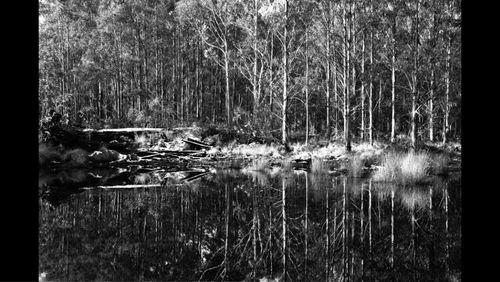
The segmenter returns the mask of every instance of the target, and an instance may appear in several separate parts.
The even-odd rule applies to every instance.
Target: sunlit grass
[[[263,156],[276,157],[281,155],[278,150],[277,146],[264,144],[250,143],[252,144],[242,144],[238,145],[228,146],[228,151],[233,154],[241,155],[246,156]]]
[[[433,173],[433,167],[443,170],[444,169],[443,165],[446,165],[445,159],[440,159],[440,157],[433,157],[425,152],[416,153],[411,151],[407,153],[390,152],[382,157],[379,168],[374,175],[374,180],[379,181],[393,181],[405,184],[421,183]]]
[[[418,153],[408,152],[400,161],[401,172],[404,182],[415,183],[420,181],[430,174],[431,158],[427,153]]]

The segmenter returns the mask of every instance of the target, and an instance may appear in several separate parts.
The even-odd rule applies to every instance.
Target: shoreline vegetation
[[[421,143],[418,149],[412,150],[407,141],[407,137],[400,135],[395,143],[375,141],[371,144],[353,139],[351,152],[347,151],[343,142],[319,137],[309,139],[308,145],[302,140],[284,145],[269,138],[258,137],[243,131],[229,130],[212,126],[199,127],[195,125],[190,127],[167,129],[149,134],[135,135],[133,142],[135,150],[131,152],[119,152],[107,147],[114,142],[101,143],[99,150],[89,151],[79,148],[69,148],[53,142],[41,142],[39,148],[39,167],[44,168],[66,167],[107,166],[138,164],[147,165],[153,163],[173,166],[197,166],[220,169],[240,169],[248,171],[261,171],[278,168],[285,171],[294,170],[305,170],[315,174],[327,173],[357,178],[371,177],[375,182],[391,182],[401,184],[425,184],[434,176],[445,176],[451,171],[459,171],[461,164],[461,144],[457,142],[444,144],[438,143]],[[183,140],[197,140],[210,146],[196,150]],[[180,156],[171,155],[175,152],[195,152],[196,154]]]

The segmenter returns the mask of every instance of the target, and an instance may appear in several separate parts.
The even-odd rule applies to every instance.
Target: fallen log
[[[163,128],[115,128],[113,129],[98,129],[100,130],[92,129],[83,129],[83,132],[87,132],[106,133],[144,133],[161,132],[166,130]]]
[[[79,189],[82,190],[86,190],[105,189],[131,189],[150,188],[160,188],[165,186],[161,184],[143,184],[139,185],[133,184],[129,184],[131,185],[121,185],[105,186],[101,186],[83,187]]]
[[[210,149],[211,147],[211,146],[198,140],[193,139],[191,138],[187,138],[182,141],[192,146],[196,147],[200,147],[206,149]]]
[[[145,150],[140,152],[145,152],[164,153],[179,156],[200,155],[205,155],[206,153],[206,152],[198,150],[146,150],[148,151]]]

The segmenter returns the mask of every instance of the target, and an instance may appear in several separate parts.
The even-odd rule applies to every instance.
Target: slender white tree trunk
[[[392,92],[391,101],[391,134],[390,141],[393,142],[395,141],[396,119],[395,121],[395,102],[396,98],[395,87],[396,80],[395,76],[396,60],[395,62],[396,56],[396,34],[395,36],[396,28],[396,15],[394,15],[394,19],[392,31],[392,46],[391,69],[391,94]]]
[[[288,76],[287,78],[288,72],[288,63],[287,34],[288,12],[288,0],[285,0],[285,23],[283,43],[283,95],[282,118],[282,143],[286,145],[287,139],[286,125],[287,121],[287,84]]]

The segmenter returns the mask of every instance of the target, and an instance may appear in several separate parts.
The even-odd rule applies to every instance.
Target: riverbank
[[[372,145],[367,142],[353,142],[351,152],[347,151],[341,141],[322,138],[312,138],[308,144],[300,141],[284,145],[269,137],[264,137],[241,130],[229,130],[212,126],[203,127],[197,126],[166,129],[146,134],[139,134],[132,140],[134,151],[123,153],[108,148],[115,143],[113,139],[107,144],[103,142],[98,150],[91,151],[80,148],[67,148],[62,145],[52,146],[41,143],[39,149],[39,167],[120,166],[137,165],[163,167],[188,167],[226,169],[231,168],[257,171],[262,170],[279,168],[287,170],[297,169],[356,177],[366,177],[376,172],[376,179],[387,181],[418,182],[430,175],[444,175],[450,171],[459,171],[461,166],[461,143],[449,143],[444,145],[437,143],[423,143],[415,152],[411,151],[407,140],[401,135],[395,143],[375,141]]]

